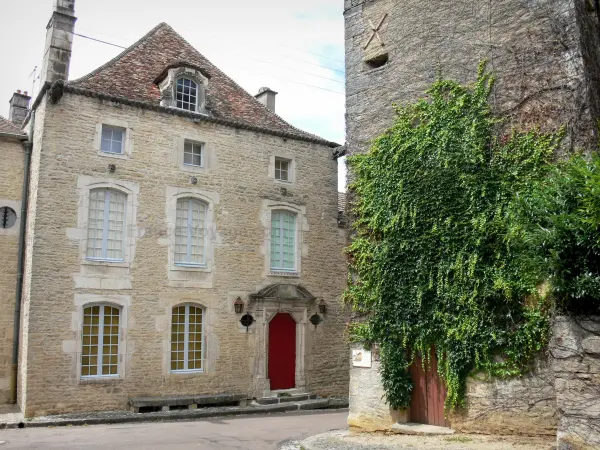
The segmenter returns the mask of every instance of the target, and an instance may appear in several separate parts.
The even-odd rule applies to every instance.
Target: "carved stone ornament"
[[[314,301],[315,297],[307,290],[301,286],[289,284],[273,284],[264,288],[255,294],[251,294],[250,298],[255,300],[261,299],[283,301],[294,301],[298,300],[303,301]]]
[[[198,87],[198,99],[195,112],[202,113],[206,113],[206,89],[208,85],[208,79],[199,69],[183,66],[168,68],[164,78],[158,84],[161,95],[160,105],[164,107],[176,107],[175,92],[177,80],[182,77],[188,78],[196,83]]]

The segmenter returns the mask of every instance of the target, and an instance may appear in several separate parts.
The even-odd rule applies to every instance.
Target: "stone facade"
[[[0,179],[0,208],[9,207],[16,213],[16,220],[9,229],[0,227],[0,255],[2,255],[2,262],[0,266],[0,404],[7,403],[10,397],[9,390],[13,336],[13,327],[16,281],[17,277],[17,265],[18,243],[21,214],[21,203],[24,161],[24,151],[22,145],[16,137],[0,137],[0,158],[2,159],[3,173]]]
[[[488,67],[498,78],[491,100],[496,112],[508,118],[507,124],[526,128],[539,126],[545,130],[554,130],[563,125],[567,126],[566,148],[579,147],[592,148],[596,137],[596,121],[600,111],[599,90],[600,66],[598,19],[588,0],[508,0],[486,1],[459,0],[451,2],[404,0],[345,0],[347,143],[348,154],[366,151],[370,142],[392,124],[394,112],[392,104],[412,101],[421,96],[430,84],[440,75],[462,82],[470,82],[475,79],[477,65],[483,60],[488,60]],[[374,36],[371,25],[378,31]]]
[[[555,382],[556,401],[560,416],[557,439],[557,450],[588,450],[600,448],[600,317],[586,318],[560,316],[555,319],[553,326],[553,336],[550,346],[551,359]]]
[[[229,392],[254,397],[270,393],[267,370],[268,321],[278,312],[289,312],[297,323],[296,387],[324,396],[347,396],[348,379],[347,347],[343,337],[346,321],[338,300],[345,286],[344,230],[337,227],[337,165],[327,145],[280,137],[80,95],[67,93],[54,105],[46,96],[36,109],[28,231],[19,392],[19,403],[26,416],[89,410],[125,409],[130,397]],[[88,194],[93,186],[113,187],[127,194],[126,254],[123,263],[95,262],[85,258]],[[93,379],[81,378],[82,307],[94,303],[108,303],[121,309],[118,377]],[[209,264],[204,268],[176,269],[171,262],[174,213],[173,198],[182,193],[203,198],[209,206],[208,231]],[[172,307],[189,302],[204,307],[205,362],[203,372],[175,373],[169,370]],[[276,275],[268,271],[270,228],[269,214],[275,207],[298,211],[299,271],[291,276]],[[98,151],[98,123],[118,124],[127,130],[128,152],[116,157]],[[204,142],[212,160],[200,173],[181,170],[181,138]],[[251,295],[272,284],[301,285],[317,300],[251,299]],[[284,186],[268,174],[272,156],[281,154],[293,156],[295,172],[294,183]],[[246,330],[232,306],[238,296],[243,300],[246,309],[257,321]],[[328,306],[322,323],[315,327],[308,321],[322,298]]]

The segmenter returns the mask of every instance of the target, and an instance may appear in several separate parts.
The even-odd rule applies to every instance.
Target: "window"
[[[96,305],[84,308],[82,336],[81,367],[81,377],[110,376],[118,376],[120,309],[109,305]]]
[[[172,315],[171,342],[171,371],[199,371],[203,369],[203,311],[201,307],[190,305],[181,305],[173,308]]]
[[[282,181],[291,181],[290,172],[290,161],[280,158],[275,157],[275,179]]]
[[[99,260],[119,261],[123,261],[124,249],[125,213],[126,196],[120,192],[108,189],[95,189],[90,191],[89,202],[88,232],[87,245],[87,258]]]
[[[271,215],[271,255],[270,266],[272,271],[294,272],[296,268],[295,263],[296,237],[296,215],[285,211],[273,211]]]
[[[185,141],[184,146],[184,165],[194,166],[198,167],[202,167],[203,163],[203,143],[196,143],[188,141]]]
[[[198,94],[198,85],[193,81],[187,78],[178,78],[176,86],[176,107],[182,109],[190,111],[196,111],[197,100]]]
[[[182,198],[177,200],[176,211],[175,238],[175,264],[180,265],[201,266],[205,264],[205,250],[206,204],[198,199],[192,198]]]
[[[102,125],[101,151],[105,153],[116,154],[123,154],[125,130],[122,128],[106,125]]]

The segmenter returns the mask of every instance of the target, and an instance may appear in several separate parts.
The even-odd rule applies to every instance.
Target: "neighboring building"
[[[3,173],[0,177],[0,255],[2,255],[2,264],[0,264],[0,392],[0,404],[10,402],[10,388],[14,314],[18,266],[19,232],[21,226],[22,210],[22,195],[25,153],[23,144],[27,139],[27,135],[21,131],[19,127],[9,120],[0,117],[0,155],[2,162]],[[14,94],[13,99],[25,98],[30,99],[19,92]],[[13,115],[13,104],[11,100],[11,118]]]
[[[74,0],[58,0],[49,26],[40,91],[24,123],[33,142],[22,304],[22,331],[19,352],[18,403],[26,416],[93,410],[126,409],[131,397],[229,393],[244,398],[270,396],[273,391],[290,388],[323,396],[348,396],[347,344],[344,339],[346,321],[339,301],[346,282],[345,231],[338,226],[337,160],[331,156],[338,145],[291,126],[274,113],[276,92],[264,88],[254,99],[163,22],[111,61],[81,79],[66,82],[74,22]],[[16,169],[9,192],[16,191],[22,178]],[[5,281],[14,290],[14,279]]]
[[[485,59],[497,79],[491,102],[495,112],[507,118],[507,127],[540,127],[547,132],[566,125],[565,152],[579,148],[589,151],[597,148],[598,120],[600,113],[600,30],[595,2],[584,0],[503,0],[484,2],[461,0],[450,2],[406,0],[345,0],[346,62],[347,154],[367,152],[371,142],[394,123],[394,103],[411,102],[423,96],[425,91],[438,76],[465,82],[475,81],[478,64]],[[379,357],[375,347],[368,368],[361,363],[351,368],[349,422],[351,426],[367,429],[388,429],[396,420],[409,420],[451,426],[462,431],[535,434],[554,434],[559,420],[555,391],[561,389],[549,364],[544,358],[536,362],[536,371],[522,378],[488,383],[474,380],[469,381],[467,396],[468,409],[444,419],[442,383],[433,369],[426,375],[422,370],[416,380],[418,386],[413,395],[421,400],[410,408],[409,414],[391,411],[382,398],[383,389],[378,371]]]

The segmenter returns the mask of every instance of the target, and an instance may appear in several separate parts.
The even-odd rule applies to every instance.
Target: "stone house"
[[[253,98],[163,22],[118,56],[82,78],[67,81],[75,17],[73,0],[57,0],[48,28],[40,91],[21,124],[27,136],[10,124],[10,137],[0,128],[2,159],[11,163],[11,177],[0,180],[0,204],[18,212],[23,175],[21,138],[31,147],[23,275],[16,401],[26,416],[93,410],[126,409],[131,397],[225,394],[241,400],[269,396],[282,389],[325,396],[348,396],[348,362],[344,334],[346,319],[338,301],[346,283],[345,232],[338,225],[337,160],[333,157],[336,144],[293,127],[275,113],[275,92],[265,88]],[[0,282],[1,318],[6,335],[2,345],[1,389],[7,388],[12,326],[17,249],[15,225],[5,234],[0,230],[0,248],[9,247]]]
[[[485,60],[497,79],[490,101],[496,113],[505,117],[506,127],[539,127],[544,130],[554,130],[565,125],[564,152],[580,149],[591,151],[597,147],[600,110],[600,13],[590,0],[501,0],[486,2],[459,0],[448,2],[405,0],[344,0],[346,58],[347,154],[367,152],[371,141],[393,124],[394,105],[416,100],[439,75],[464,83],[475,80],[478,63]],[[467,409],[449,417],[444,417],[443,398],[431,404],[423,403],[406,411],[391,411],[383,400],[383,388],[379,374],[379,358],[376,347],[369,356],[369,366],[355,360],[351,368],[349,425],[364,429],[388,429],[394,422],[407,420],[451,426],[457,430],[487,433],[555,434],[568,435],[562,424],[579,420],[582,412],[568,404],[572,417],[567,420],[563,417],[565,365],[542,354],[529,375],[520,378],[487,382],[473,379],[468,383]],[[576,326],[565,331],[564,321],[559,321],[558,335],[573,333],[571,357],[579,356],[581,363],[573,377],[597,380],[596,363],[586,366],[582,362],[595,357],[582,351],[581,332]],[[429,386],[439,394],[440,381],[431,370],[426,381],[419,384],[416,395],[430,398]],[[600,402],[598,395],[585,391],[589,398],[595,396],[589,414],[596,416]],[[355,347],[354,353],[363,355],[365,350]]]

